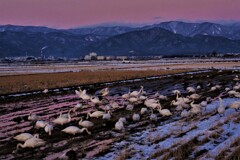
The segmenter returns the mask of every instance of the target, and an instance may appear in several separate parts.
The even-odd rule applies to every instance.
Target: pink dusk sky
[[[58,28],[67,28],[98,24],[115,22],[120,23],[136,23],[140,24],[174,20],[197,21],[240,21],[240,0],[0,0],[0,25],[8,24],[19,25],[23,25],[46,26]]]

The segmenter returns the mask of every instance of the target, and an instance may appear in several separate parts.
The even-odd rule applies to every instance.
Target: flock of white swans
[[[198,94],[198,90],[201,90],[201,86],[190,87],[190,86],[186,88],[188,95],[184,97],[179,90],[173,90],[172,93],[176,95],[176,99],[172,100],[170,104],[176,107],[171,111],[163,107],[160,102],[163,101],[168,101],[168,97],[164,95],[157,93],[148,97],[142,85],[139,91],[131,91],[121,96],[125,103],[125,110],[131,111],[140,104],[144,104],[142,108],[141,108],[139,113],[134,113],[132,116],[133,123],[134,122],[140,121],[142,115],[150,113],[149,118],[150,121],[158,121],[158,115],[163,116],[172,116],[174,110],[179,113],[182,118],[188,118],[194,115],[201,114],[202,110],[206,108],[207,104],[211,102],[214,99],[219,99],[220,103],[217,111],[221,117],[225,111],[225,107],[223,107],[221,98],[222,94],[214,98],[209,97],[205,97],[204,100],[199,103],[194,103],[203,96]],[[86,90],[82,90],[79,87],[79,90],[75,90],[76,95],[85,103],[91,102],[97,106],[103,105],[105,110],[98,110],[86,114],[86,119],[80,118],[78,124],[80,126],[69,126],[61,131],[73,135],[85,132],[88,134],[91,134],[91,129],[95,124],[88,119],[95,118],[101,118],[105,120],[110,120],[113,115],[114,117],[114,111],[119,108],[121,104],[119,104],[116,102],[110,102],[105,100],[107,100],[106,96],[108,96],[110,92],[109,88],[104,88],[98,93],[101,94],[102,99],[101,100],[96,96],[88,94]],[[54,130],[54,125],[60,125],[62,126],[71,122],[72,113],[78,114],[76,113],[83,108],[89,107],[83,103],[79,103],[74,106],[70,108],[67,114],[60,113],[59,117],[51,121],[51,123],[41,120],[41,116],[31,113],[29,115],[28,120],[34,122],[36,128],[40,129],[42,128],[47,134],[51,135]],[[29,133],[22,133],[14,137],[17,141],[24,142],[17,144],[17,149],[15,152],[20,148],[18,147],[27,148],[33,148],[44,145],[47,142],[40,138],[38,134],[33,135]],[[231,88],[225,88],[224,93],[227,95],[240,98],[240,85],[237,75],[233,80],[235,85]],[[115,130],[124,131],[127,124],[127,121],[125,117],[121,117],[115,124]],[[236,101],[228,107],[233,108],[236,110],[240,109],[240,101]],[[209,91],[213,91],[218,90],[224,86],[216,85],[211,87]],[[44,90],[44,94],[48,92],[48,90]],[[159,112],[159,115],[154,113]]]

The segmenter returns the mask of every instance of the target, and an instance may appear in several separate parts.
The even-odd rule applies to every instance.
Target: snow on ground
[[[112,147],[111,152],[101,157],[95,158],[103,160],[108,159],[113,159],[122,154],[120,151],[126,148],[134,149],[135,151],[130,159],[145,159],[150,158],[150,156],[157,152],[160,152],[166,150],[170,151],[177,146],[187,143],[193,139],[197,137],[199,141],[209,138],[210,140],[206,143],[193,149],[197,152],[198,151],[205,150],[210,151],[202,159],[210,158],[214,158],[219,155],[222,151],[228,149],[232,143],[235,139],[240,137],[240,124],[234,122],[234,118],[238,117],[239,113],[232,109],[227,109],[223,117],[220,117],[220,115],[216,114],[216,110],[219,105],[218,99],[207,106],[206,111],[203,111],[203,114],[202,120],[198,121],[194,121],[187,122],[184,120],[175,121],[171,123],[163,124],[155,128],[154,129],[150,128],[145,131],[139,132],[135,134],[130,135],[126,140],[113,144]],[[240,100],[239,98],[227,98],[223,100],[223,106],[226,107],[231,103]],[[210,137],[214,132],[216,127],[216,131],[221,132],[218,139],[210,138]],[[186,134],[183,136],[178,136],[184,133]],[[215,142],[221,143],[218,146]],[[195,155],[191,155],[193,159]],[[176,117],[177,120],[181,117]],[[155,139],[158,140],[154,143]],[[206,117],[205,120],[203,117]]]

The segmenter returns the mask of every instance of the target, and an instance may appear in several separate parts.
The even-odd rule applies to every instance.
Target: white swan
[[[71,122],[71,114],[70,116],[71,109],[68,113],[68,118],[64,117],[58,117],[57,119],[53,120],[53,123],[63,125],[68,123]]]
[[[71,110],[73,112],[76,114],[77,114],[77,110],[78,110],[83,107],[83,104],[81,103],[79,103],[75,105]]]
[[[118,109],[120,107],[118,103],[116,102],[111,102],[110,105],[113,109]]]
[[[147,99],[147,97],[142,95],[139,97],[140,98],[138,99],[143,101]]]
[[[175,94],[180,94],[182,93],[178,90],[173,90],[172,93]]]
[[[134,91],[130,93],[130,96],[135,97],[139,96],[143,91],[143,86],[140,87],[142,88],[138,91]]]
[[[190,104],[191,107],[194,108],[201,108],[201,105],[199,104],[194,104],[194,99]]]
[[[47,124],[44,128],[45,132],[48,133],[49,137],[52,133],[53,129],[53,125],[49,124]]]
[[[190,95],[189,98],[196,100],[200,98],[201,96],[199,94],[193,93],[195,94]]]
[[[44,121],[40,121],[38,120],[35,125],[35,128],[44,128],[47,124],[48,123]]]
[[[66,114],[62,114],[62,113],[61,111],[59,117],[68,118],[68,114],[64,113]],[[72,111],[71,109],[70,112]]]
[[[190,113],[194,114],[198,114],[201,113],[201,108],[199,107],[192,107],[190,111]]]
[[[127,121],[125,117],[121,117],[120,116],[119,121],[122,121],[125,125],[127,122]]]
[[[146,113],[147,113],[147,108],[143,107],[142,109],[141,107],[140,114],[142,115]]]
[[[139,121],[140,119],[140,115],[135,113],[134,113],[132,117],[133,121]]]
[[[207,101],[203,101],[200,103],[201,107],[205,108],[205,111],[207,106]]]
[[[170,116],[173,114],[169,111],[171,110],[166,109],[162,109],[162,108],[161,104],[158,108],[159,113],[163,116]]]
[[[87,116],[87,120],[89,117],[93,117],[98,118],[104,116],[102,115],[106,113],[102,111],[96,111],[92,113],[88,113]]]
[[[157,121],[157,115],[153,113],[153,110],[151,109],[150,121]]]
[[[224,114],[225,110],[225,109],[222,104],[222,100],[223,99],[219,98],[220,103],[218,108],[217,109],[217,110],[219,114],[220,115]]]
[[[103,97],[107,96],[109,93],[109,88],[105,88],[100,91],[100,92]]]
[[[19,147],[24,148],[33,148],[38,147],[44,145],[45,145],[46,142],[44,140],[34,137],[31,138],[26,140],[24,144],[19,144],[21,143],[17,144],[17,148],[16,151],[18,151]]]
[[[81,97],[83,100],[90,100],[91,98],[91,96],[87,94],[82,94]]]
[[[187,87],[186,90],[190,93],[195,93],[197,91],[192,87]]]
[[[237,101],[232,103],[228,106],[231,108],[236,110],[237,111],[240,107],[240,101]]]
[[[190,116],[190,112],[186,110],[184,110],[182,111],[180,116],[183,118],[186,118]]]
[[[83,90],[83,92],[79,86],[79,91],[77,90],[75,90],[75,92],[80,99],[82,95],[86,94],[86,90]]]
[[[115,125],[115,129],[121,131],[121,130],[125,130],[124,123],[120,120],[116,122]]]
[[[196,88],[199,90],[200,88],[201,90],[201,86],[199,84]]]
[[[103,114],[102,119],[109,120],[111,119],[111,111],[108,111],[108,113]]]
[[[138,102],[138,98],[134,97],[132,97],[127,100],[131,103],[135,103]]]
[[[83,127],[88,128],[90,128],[94,126],[94,123],[90,121],[84,120],[84,122],[81,116],[80,119],[80,120],[78,124]]]
[[[44,89],[43,92],[44,94],[45,92],[45,94],[49,92],[49,90],[48,89]]]
[[[36,121],[41,118],[39,117],[41,116],[35,115],[37,114],[32,114],[32,113],[31,111],[28,117],[28,120],[32,121]]]
[[[14,137],[13,138],[19,141],[25,142],[27,140],[34,137],[37,138],[39,138],[39,134],[31,135],[33,134],[27,133],[22,133]]]
[[[84,132],[85,131],[89,134],[91,134],[91,132],[89,132],[87,128],[83,128],[81,129],[75,126],[70,126],[62,130],[63,132],[74,135],[80,133]]]
[[[131,111],[134,109],[134,105],[130,104],[129,103],[126,107],[126,110]]]
[[[99,99],[98,97],[94,97],[92,95],[90,99],[92,103],[93,102],[95,104],[101,104],[102,103]]]
[[[180,105],[179,105],[174,109],[177,111],[182,111],[183,109],[184,108]]]
[[[130,96],[130,88],[129,91],[127,94],[123,94],[121,97],[125,99],[128,99]]]

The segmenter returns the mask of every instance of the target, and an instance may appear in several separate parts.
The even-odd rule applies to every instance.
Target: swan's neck
[[[222,99],[220,99],[220,107],[223,108],[222,103]]]
[[[18,151],[19,147],[24,148],[26,147],[22,144],[20,143],[18,144],[17,145],[17,149]]]
[[[159,106],[159,110],[162,110],[162,107],[160,103],[158,101]]]
[[[87,115],[87,120],[91,114],[89,112]]]
[[[178,91],[177,94],[176,99],[180,98],[179,97]]]
[[[68,114],[68,122],[72,121],[71,120],[71,117],[70,112],[72,111],[69,111]]]
[[[81,124],[83,120],[81,116],[79,123]]]

